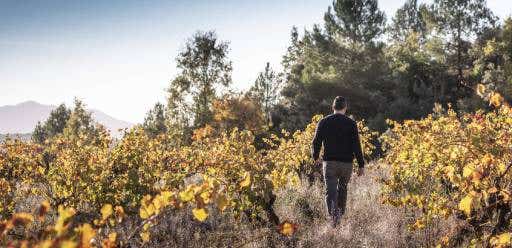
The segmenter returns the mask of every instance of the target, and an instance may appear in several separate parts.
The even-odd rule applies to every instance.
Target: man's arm
[[[354,126],[352,136],[353,134],[352,141],[352,149],[357,160],[359,167],[360,168],[364,168],[365,161],[364,160],[363,156],[362,151],[359,134],[357,126],[357,123],[354,122]]]
[[[324,138],[322,128],[323,130],[323,124],[322,119],[318,124],[316,128],[315,134],[312,143],[312,147],[311,154],[314,161],[318,160],[322,144]]]

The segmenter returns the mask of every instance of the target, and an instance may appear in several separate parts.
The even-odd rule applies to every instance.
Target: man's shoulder
[[[335,121],[337,119],[335,114],[330,114],[322,118],[319,122],[319,124],[324,124],[328,122]]]
[[[357,125],[357,123],[354,119],[350,117],[345,115],[346,116],[344,116],[346,121],[349,122],[354,125]]]
[[[332,119],[334,116],[334,114],[330,114],[325,116],[320,120],[322,121],[329,120],[327,119]]]
[[[336,120],[339,121],[348,122],[354,124],[356,124],[356,121],[350,117],[346,115],[335,114],[331,114],[326,116],[320,121]]]
[[[357,125],[356,121],[345,115],[333,114],[331,114],[326,116],[319,121],[318,125],[323,127],[333,125],[339,125],[347,127],[356,127]]]

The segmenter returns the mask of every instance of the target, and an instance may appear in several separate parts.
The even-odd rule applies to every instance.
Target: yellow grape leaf
[[[163,191],[159,194],[162,196],[163,203],[166,205],[168,205],[174,195],[174,193],[169,191]]]
[[[153,199],[152,203],[154,207],[156,212],[158,213],[159,211],[162,207],[163,202],[162,201],[160,196],[158,196]]]
[[[62,248],[73,248],[77,247],[77,244],[75,242],[68,240],[66,240],[62,242],[61,241],[60,246]]]
[[[508,202],[510,199],[510,194],[509,192],[505,190],[501,190],[500,193],[500,195],[502,196],[502,200],[505,202]]]
[[[113,233],[109,233],[108,238],[109,241],[114,242],[115,242],[117,238],[117,233],[115,232],[111,232]]]
[[[297,175],[293,175],[295,176],[292,176],[291,181],[292,185],[294,186],[298,186],[300,183],[300,179]]]
[[[425,226],[425,221],[421,219],[420,219],[416,220],[416,221],[413,226],[415,230],[416,229],[421,229],[425,228],[426,224]]]
[[[202,222],[208,217],[208,215],[207,211],[203,208],[194,208],[192,211],[194,217],[198,220]]]
[[[459,208],[459,210],[461,210],[468,216],[470,216],[471,212],[472,205],[473,201],[473,196],[472,196],[468,194],[460,201],[458,206]]]
[[[148,231],[151,226],[151,224],[150,223],[146,223],[144,224],[142,229],[144,230],[142,231]]]
[[[221,195],[219,196],[218,196],[216,201],[217,205],[217,207],[220,209],[218,210],[224,211],[227,207],[229,203],[227,198],[225,197],[227,196]]]
[[[141,232],[140,236],[141,236],[142,241],[145,242],[149,241],[150,237],[150,236],[149,232],[145,231],[146,232]]]
[[[499,93],[494,92],[491,97],[489,101],[490,101],[490,104],[496,107],[502,106],[501,105],[504,99],[503,98]]]
[[[454,180],[455,168],[452,166],[446,166],[444,169],[444,171],[448,177],[449,179],[453,181]]]
[[[211,193],[207,191],[203,192],[200,195],[201,198],[205,204],[208,204],[210,201],[211,197]]]
[[[500,173],[504,173],[506,170],[506,165],[504,163],[500,163],[499,165],[498,163],[498,172]]]
[[[240,183],[240,187],[242,188],[249,187],[251,184],[251,176],[249,172],[245,172],[244,174],[244,178]]]
[[[188,189],[184,191],[179,193],[179,197],[182,202],[188,202],[194,199],[194,193],[192,189],[193,188],[188,188]]]
[[[57,233],[57,235],[59,235],[63,234],[66,230],[68,226],[68,224],[66,224],[66,221],[75,214],[75,210],[72,208],[65,208],[64,206],[60,205],[59,204],[58,211],[59,215],[57,219],[55,226],[54,224],[54,229]]]
[[[287,221],[285,221],[278,226],[279,230],[280,233],[287,236],[290,236],[294,234],[298,228],[298,225],[295,224]]]
[[[117,233],[115,232],[111,232],[113,233],[109,233],[107,239],[104,239],[102,243],[102,248],[112,248],[116,247]]]
[[[81,226],[78,229],[81,235],[80,236],[80,247],[86,248],[88,247],[92,247],[91,244],[91,240],[95,237],[96,233],[93,229],[89,224],[85,224]]]
[[[487,153],[487,155],[486,153],[482,159],[482,163],[485,165],[491,165],[493,162],[493,156]]]
[[[47,239],[41,242],[39,242],[38,247],[39,248],[51,248],[53,244],[52,240]]]
[[[139,214],[142,219],[146,219],[150,217],[151,215],[147,210],[145,207],[141,207],[139,210]]]
[[[511,244],[512,238],[511,232],[510,234],[508,231],[497,236],[498,240],[498,244],[503,245],[507,245]]]
[[[59,206],[58,210],[59,214],[59,217],[62,217],[63,219],[67,219],[75,215],[76,211],[72,208],[66,208],[62,206]]]
[[[474,170],[472,166],[465,166],[463,169],[463,177],[467,177],[471,176]]]
[[[102,215],[102,219],[105,220],[112,215],[113,211],[113,208],[111,204],[107,204],[103,205],[103,206],[100,211]]]

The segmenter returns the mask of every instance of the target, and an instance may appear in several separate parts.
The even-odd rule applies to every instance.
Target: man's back
[[[318,124],[314,139],[313,140],[313,148],[312,154],[314,159],[318,158],[321,146],[324,145],[323,161],[338,161],[351,163],[355,156],[357,159],[359,167],[363,167],[364,163],[356,122],[343,114],[337,113],[324,117]]]
[[[352,162],[355,155],[359,165],[357,172],[357,176],[362,176],[364,171],[364,162],[357,127],[357,123],[345,115],[347,108],[347,101],[341,96],[337,96],[333,102],[332,108],[334,113],[322,119],[318,124],[312,146],[312,157],[317,162],[322,144],[324,145],[323,166],[323,170],[324,180],[326,188],[325,199],[328,212],[332,220],[333,228],[337,225],[339,219],[345,212],[347,196],[347,190],[353,169]]]

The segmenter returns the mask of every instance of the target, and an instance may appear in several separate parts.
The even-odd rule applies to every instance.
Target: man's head
[[[339,113],[345,113],[347,108],[347,103],[345,98],[341,96],[338,96],[334,99],[332,107],[334,112]]]

